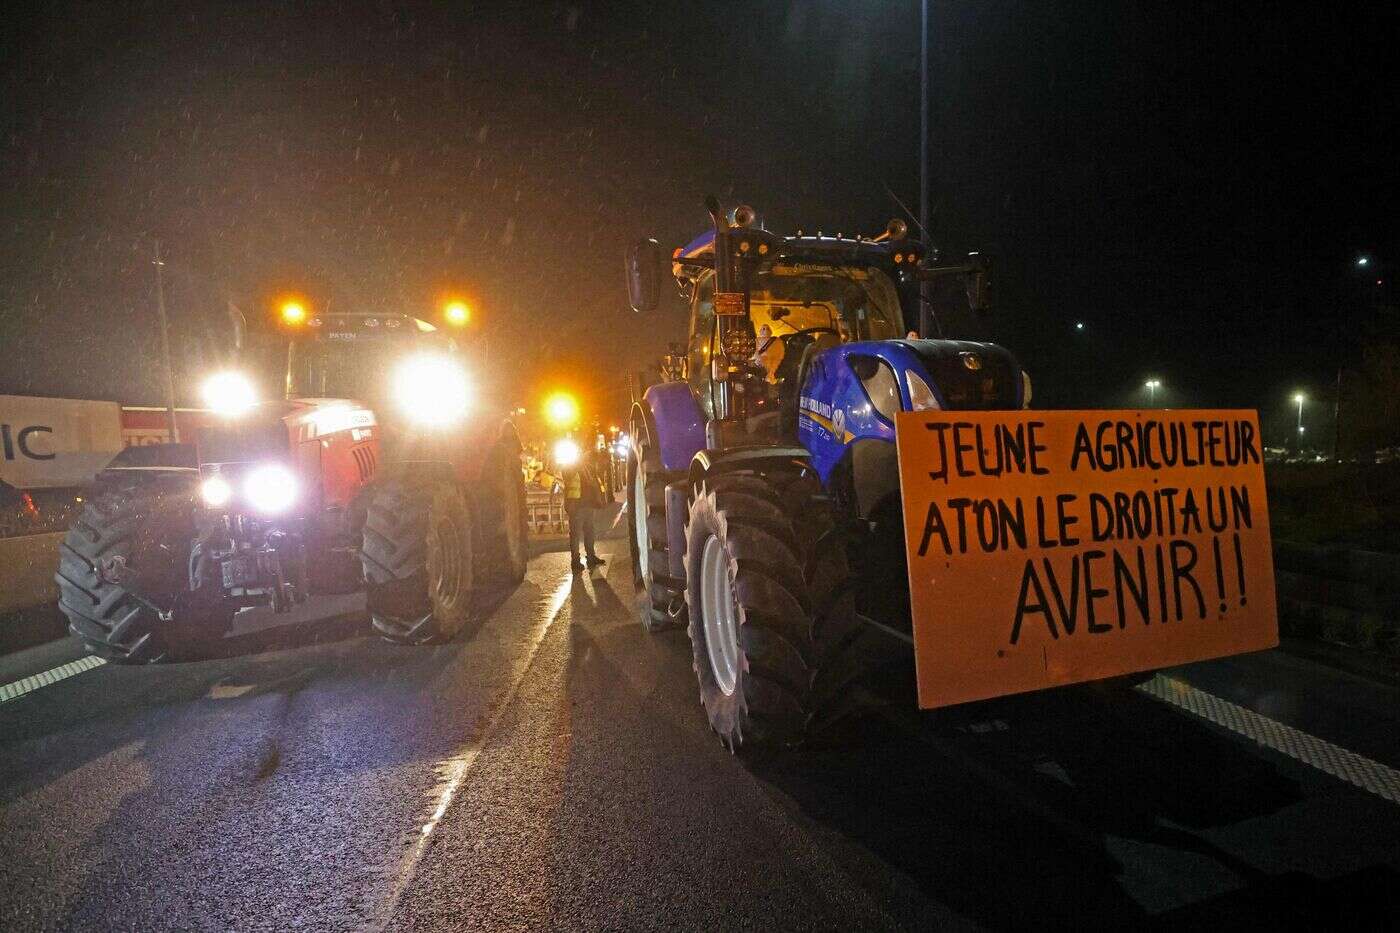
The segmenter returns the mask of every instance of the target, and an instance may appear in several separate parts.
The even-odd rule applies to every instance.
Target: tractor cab
[[[381,422],[400,422],[420,428],[456,423],[471,405],[477,387],[472,382],[461,335],[406,314],[329,313],[313,317],[290,328],[287,356],[286,398],[353,399],[366,404],[377,413]]]
[[[950,373],[949,398],[938,400],[939,388],[925,374],[934,357],[985,350],[994,357],[1009,356],[998,348],[955,341],[918,339],[921,302],[959,304],[980,312],[987,306],[988,264],[975,254],[959,266],[934,266],[926,263],[923,245],[909,238],[906,225],[895,220],[877,237],[778,236],[762,228],[749,212],[725,231],[738,262],[731,262],[729,293],[716,286],[722,277],[715,258],[716,232],[707,232],[671,255],[671,272],[691,306],[684,374],[705,422],[729,421],[741,429],[739,443],[801,443],[813,452],[824,476],[853,438],[831,422],[865,412],[869,436],[892,441],[894,411],[904,408],[1018,406],[1020,371],[1002,373],[999,359],[983,373]],[[821,366],[822,356],[840,347],[851,366]],[[855,375],[855,396],[837,382]],[[637,254],[631,268],[639,270],[651,261]],[[633,290],[645,305],[644,281]],[[889,404],[865,404],[867,396]],[[847,400],[859,411],[844,410]]]

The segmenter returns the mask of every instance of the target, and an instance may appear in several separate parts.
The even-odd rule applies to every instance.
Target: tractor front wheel
[[[167,660],[180,649],[191,647],[195,640],[221,637],[231,625],[233,612],[215,597],[209,600],[195,600],[189,586],[191,550],[198,536],[193,495],[185,482],[166,482],[147,488],[117,490],[92,497],[61,543],[59,565],[55,578],[59,592],[59,606],[69,622],[69,628],[91,652],[113,663],[146,664]],[[179,610],[174,621],[165,621],[156,607]]]
[[[448,641],[462,631],[470,610],[473,582],[472,515],[456,485],[446,482],[419,482],[396,480],[385,483],[370,499],[364,527],[361,554],[367,589],[367,601],[374,630],[388,640],[406,644],[425,644]]]
[[[844,545],[835,528],[831,507],[812,478],[793,470],[778,475],[730,474],[707,479],[698,489],[688,517],[686,561],[688,624],[701,700],[712,728],[733,752],[743,745],[784,745],[800,740],[821,698],[814,689],[833,633],[847,629],[854,620]]]

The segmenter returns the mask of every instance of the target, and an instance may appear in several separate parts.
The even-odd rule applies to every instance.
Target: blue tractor
[[[723,216],[717,200],[709,198],[712,229],[668,257],[654,239],[635,244],[627,256],[628,296],[638,313],[655,309],[668,266],[691,309],[681,377],[650,386],[631,411],[627,502],[640,620],[648,632],[685,624],[692,643],[700,696],[711,726],[729,747],[790,743],[840,705],[852,680],[863,673],[862,634],[878,630],[907,642],[911,630],[894,425],[896,412],[926,409],[1014,409],[1029,406],[1030,381],[1010,352],[996,344],[918,337],[919,307],[931,289],[967,304],[962,311],[985,312],[989,303],[989,265],[975,253],[961,264],[938,266],[898,220],[877,237],[780,236],[762,228],[753,210],[741,205]]]

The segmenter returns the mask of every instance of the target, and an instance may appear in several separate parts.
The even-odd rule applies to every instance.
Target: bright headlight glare
[[[277,464],[267,464],[253,469],[244,480],[243,495],[254,510],[267,514],[283,513],[294,504],[297,498],[298,486],[295,475],[287,467]]]
[[[453,424],[466,414],[470,402],[468,384],[462,368],[449,358],[435,355],[423,355],[406,359],[395,372],[394,385],[395,398],[407,416],[420,424],[432,426]]]
[[[232,496],[233,489],[226,480],[219,476],[212,476],[203,481],[200,488],[201,497],[207,507],[220,508],[228,504]]]
[[[201,393],[206,406],[216,413],[225,416],[235,416],[244,412],[256,404],[256,392],[251,381],[241,373],[228,371],[214,374],[207,378],[203,384]]]
[[[911,405],[911,410],[915,411],[926,410],[941,410],[941,406],[929,385],[922,377],[912,370],[905,371]]]
[[[553,452],[556,465],[563,467],[569,467],[577,464],[581,456],[581,449],[577,442],[570,439],[560,439],[554,446]]]

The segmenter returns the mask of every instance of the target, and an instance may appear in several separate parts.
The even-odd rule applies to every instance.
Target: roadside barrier
[[[532,490],[527,490],[527,521],[529,533],[538,536],[561,534],[567,534],[567,519],[565,514],[562,495],[556,495],[544,490]]]
[[[1283,541],[1275,543],[1275,573],[1281,621],[1287,634],[1318,635],[1328,639],[1394,654],[1400,647],[1400,555],[1328,546],[1310,546]]]

